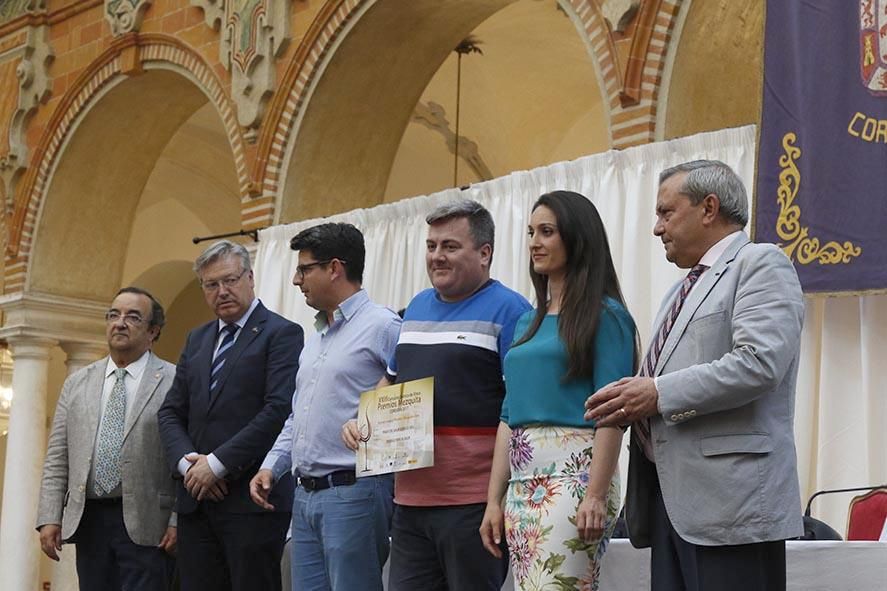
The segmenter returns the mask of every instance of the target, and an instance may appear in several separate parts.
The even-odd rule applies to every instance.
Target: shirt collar
[[[437,300],[441,303],[446,304],[459,304],[472,298],[488,287],[497,282],[492,278],[488,277],[483,284],[479,286],[476,290],[464,298],[460,300],[454,301],[445,301],[441,296],[439,292],[434,288],[434,295]]]
[[[711,268],[725,252],[733,240],[742,230],[738,230],[729,234],[713,245],[702,257],[698,263],[707,266],[705,267]]]
[[[259,302],[258,298],[254,298],[250,306],[243,316],[233,323],[241,329],[243,328],[254,310],[257,306]],[[218,323],[217,332],[221,332],[228,323],[218,318]]]
[[[356,292],[341,302],[333,313],[333,324],[341,320],[349,321],[363,305],[369,301],[368,295],[365,289],[361,289]],[[323,332],[329,327],[328,316],[325,311],[319,311],[315,316],[315,329],[319,332]]]
[[[137,381],[139,380],[147,365],[148,359],[150,355],[150,350],[149,350],[136,360],[123,368],[127,370],[127,373]],[[106,367],[105,378],[112,376],[118,367],[109,355]]]

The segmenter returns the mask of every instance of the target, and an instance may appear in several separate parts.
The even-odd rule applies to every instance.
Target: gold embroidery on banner
[[[846,264],[851,262],[851,258],[860,256],[862,248],[847,240],[842,244],[832,240],[822,245],[817,237],[809,237],[809,228],[801,226],[800,218],[801,212],[800,206],[794,203],[800,186],[801,176],[796,161],[801,156],[801,150],[795,144],[797,138],[795,133],[789,132],[783,136],[782,145],[784,153],[779,159],[779,165],[782,170],[779,175],[779,186],[777,192],[777,200],[780,210],[776,223],[776,234],[785,242],[778,244],[788,257],[804,265],[817,261],[821,264]]]
[[[863,66],[870,66],[875,64],[875,60],[873,46],[873,37],[866,37],[864,41],[864,57]]]

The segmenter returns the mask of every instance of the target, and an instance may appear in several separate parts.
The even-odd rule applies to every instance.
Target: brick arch
[[[608,127],[612,127],[611,119],[614,108],[618,107],[620,94],[622,90],[622,75],[621,68],[616,52],[616,48],[607,23],[598,4],[590,0],[561,0],[561,5],[568,11],[568,15],[573,20],[578,32],[582,33],[590,56],[595,67],[602,93],[607,107]]]
[[[377,0],[338,0],[327,2],[315,18],[283,76],[269,108],[267,118],[268,132],[263,134],[255,164],[255,178],[261,178],[260,197],[256,200],[250,219],[244,219],[244,228],[264,227],[273,223],[277,196],[282,188],[280,184],[282,170],[286,165],[284,160],[287,149],[296,131],[299,118],[304,109],[311,85],[320,73],[324,59],[335,46],[348,26],[366,9],[373,5]]]
[[[54,112],[36,149],[33,161],[25,175],[18,205],[13,213],[6,257],[4,293],[21,292],[25,287],[39,211],[44,200],[63,147],[75,129],[77,121],[94,106],[104,90],[113,86],[131,74],[139,72],[145,66],[169,69],[180,73],[193,82],[215,106],[220,117],[231,147],[241,194],[242,209],[250,199],[252,188],[245,157],[244,140],[237,124],[233,106],[217,76],[203,58],[186,45],[171,37],[157,34],[136,35],[132,33],[117,40],[88,66],[71,86]]]
[[[683,0],[643,0],[636,20],[635,29],[621,89],[618,95],[618,102],[611,101],[611,136],[613,148],[620,149],[655,141],[658,105],[662,88],[664,70],[669,53],[676,50],[673,35]]]
[[[377,0],[339,0],[327,2],[314,20],[282,78],[278,90],[270,104],[266,120],[267,130],[263,135],[258,146],[253,177],[260,180],[260,197],[254,200],[249,211],[244,213],[243,228],[255,228],[270,225],[274,221],[276,201],[280,197],[282,174],[287,164],[285,158],[297,134],[301,116],[305,111],[313,84],[322,73],[326,58],[334,51],[346,32]],[[614,45],[605,20],[594,0],[558,0],[585,41],[610,111],[619,105],[622,78]]]

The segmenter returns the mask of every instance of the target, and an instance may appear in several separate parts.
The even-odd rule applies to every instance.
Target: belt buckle
[[[344,472],[341,476],[339,486],[350,486],[356,484],[356,474],[352,472]]]
[[[310,477],[300,477],[299,482],[306,491],[312,492],[316,490],[317,479]]]

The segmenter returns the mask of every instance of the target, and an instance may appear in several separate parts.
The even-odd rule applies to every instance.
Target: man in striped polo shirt
[[[489,277],[494,241],[494,225],[491,214],[477,202],[462,201],[441,206],[427,217],[426,266],[433,287],[417,294],[406,309],[397,346],[382,385],[434,376],[435,466],[397,473],[396,478],[389,589],[393,591],[436,589],[465,590],[501,589],[507,570],[507,550],[503,542],[503,559],[496,559],[483,549],[478,529],[483,516],[495,438],[504,392],[501,363],[513,338],[515,322],[531,306],[524,297]],[[346,427],[343,438],[356,450],[356,431]]]

